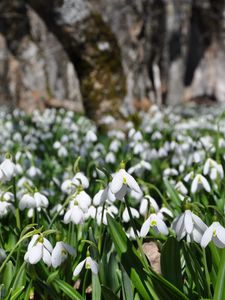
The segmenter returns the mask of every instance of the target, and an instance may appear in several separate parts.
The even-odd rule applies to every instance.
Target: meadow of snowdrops
[[[224,208],[225,186],[224,174],[225,158],[225,115],[222,107],[208,108],[181,108],[176,110],[168,108],[161,111],[154,105],[148,113],[140,113],[133,116],[127,121],[124,131],[110,130],[106,133],[98,133],[96,127],[86,118],[64,110],[47,110],[43,113],[35,112],[31,117],[16,109],[12,114],[0,112],[0,144],[1,154],[0,177],[0,299],[105,299],[109,300],[120,299],[128,300],[135,299],[173,300],[190,299],[225,299],[225,219]],[[160,271],[152,267],[143,250],[143,245],[150,242],[157,247],[160,254]],[[101,121],[109,127],[114,121],[112,117],[106,116]]]

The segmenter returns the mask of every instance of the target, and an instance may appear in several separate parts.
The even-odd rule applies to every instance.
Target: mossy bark
[[[41,17],[47,25],[50,30],[55,34],[65,49],[74,65],[78,75],[84,107],[87,115],[92,119],[98,122],[102,115],[106,114],[110,114],[116,117],[120,116],[120,109],[125,93],[125,78],[122,67],[120,50],[115,37],[108,25],[102,19],[100,15],[90,10],[90,7],[85,4],[85,1],[77,0],[58,1],[32,0],[27,0],[27,2]]]

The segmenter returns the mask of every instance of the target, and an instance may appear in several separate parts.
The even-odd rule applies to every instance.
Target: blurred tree
[[[148,109],[151,103],[163,103],[176,105],[182,101],[208,98],[225,102],[225,0],[113,0],[0,0],[0,103],[10,99],[12,103],[23,102],[25,108],[30,107],[36,100],[47,99],[47,105],[58,107],[63,106],[72,107],[76,110],[81,108],[81,95],[84,108],[88,116],[97,121],[105,112],[119,117],[121,105],[131,112],[135,109]]]
[[[83,100],[84,109],[89,117],[97,121],[105,114],[111,114],[118,117],[120,114],[120,109],[125,92],[125,79],[122,67],[120,51],[117,41],[109,26],[104,22],[99,14],[92,11],[89,5],[83,0],[65,0],[59,1],[51,0],[47,1],[43,0],[27,0],[27,2],[41,17],[47,25],[50,30],[55,34],[68,54],[76,69],[80,83],[81,92]]]

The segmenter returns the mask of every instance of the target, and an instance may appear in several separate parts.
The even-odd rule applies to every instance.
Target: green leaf
[[[13,283],[12,288],[14,291],[17,287],[18,288],[22,286],[25,286],[26,282],[26,277],[25,262],[21,265],[21,266],[19,270],[16,275],[15,279]]]
[[[216,300],[224,300],[225,298],[225,264],[225,248],[223,251],[222,259],[221,257],[220,265],[218,273],[218,275],[215,287],[214,295],[213,299]]]
[[[164,278],[155,272],[148,266],[148,270],[144,269],[143,260],[140,256],[137,250],[131,242],[127,237],[121,225],[109,215],[107,215],[108,222],[108,226],[118,254],[120,257],[121,263],[126,271],[132,282],[142,297],[149,300],[151,299],[170,300],[179,300],[183,299],[188,300],[188,298],[178,289],[172,284]],[[120,238],[117,237],[120,236]]]
[[[126,235],[121,226],[118,222],[116,222],[108,213],[107,217],[109,230],[115,246],[117,252],[121,259],[121,263],[123,266],[134,285],[145,300],[155,299],[159,300],[152,287],[150,281],[145,273],[143,269],[143,265],[133,244],[127,239]]]
[[[98,275],[92,274],[92,299],[95,300],[101,300],[101,286],[99,280]]]
[[[162,275],[169,281],[179,289],[182,290],[182,273],[181,266],[180,249],[180,245],[178,241],[173,237],[169,237],[166,242],[163,246],[161,253],[161,259],[160,257]]]
[[[20,286],[22,287],[19,287],[13,291],[11,295],[10,300],[17,300],[20,295],[23,291],[24,290],[24,286]]]
[[[177,193],[177,192],[167,179],[164,179],[164,183],[169,194],[171,198],[171,200],[173,200],[177,207],[180,207],[181,202]]]
[[[129,300],[134,298],[133,291],[134,290],[130,279],[123,267],[121,268],[122,270],[122,285],[123,299],[125,300]]]
[[[77,300],[84,300],[84,298],[71,286],[67,283],[62,280],[58,279],[55,279],[54,282],[59,288],[62,292],[66,294],[70,299]]]
[[[104,299],[107,300],[119,300],[119,298],[114,294],[112,290],[107,287],[106,287],[102,285],[101,288],[103,296]]]
[[[12,261],[9,261],[6,265],[4,269],[3,277],[2,282],[4,285],[7,292],[9,288],[12,280],[14,276],[14,267]]]

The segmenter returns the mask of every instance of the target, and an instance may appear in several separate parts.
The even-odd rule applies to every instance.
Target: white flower
[[[78,204],[81,209],[85,212],[87,212],[89,207],[90,206],[92,201],[90,196],[84,191],[81,191],[74,199]]]
[[[80,208],[76,202],[77,201],[71,201],[70,208],[69,208],[64,216],[64,223],[67,224],[71,222],[75,223],[76,224],[83,224],[84,222],[84,213],[82,209]]]
[[[157,233],[161,233],[167,235],[169,232],[167,227],[164,221],[158,215],[154,213],[155,214],[151,214],[143,224],[141,228],[140,235],[142,237],[146,236],[150,228],[150,227]]]
[[[35,264],[37,263],[42,259],[46,265],[51,266],[51,254],[53,249],[51,243],[45,238],[41,235],[35,234],[32,238],[28,246],[27,252],[25,253],[24,260],[27,262],[31,264]]]
[[[191,191],[193,194],[197,192],[199,190],[203,188],[208,192],[212,191],[211,190],[210,186],[207,180],[203,175],[199,174],[197,174],[194,179],[191,186]]]
[[[49,202],[46,196],[38,192],[35,192],[34,194],[34,198],[36,202],[36,207],[39,208],[44,207],[42,208],[47,208],[49,203]]]
[[[81,172],[77,172],[79,173],[75,173],[77,174],[73,177],[72,182],[75,186],[81,186],[85,189],[87,189],[89,186],[89,181],[87,177]]]
[[[141,193],[141,190],[138,184],[134,178],[130,174],[125,171],[125,169],[120,169],[114,176],[112,181],[109,187],[112,193],[115,194],[116,198],[120,200],[122,200],[125,195],[126,195],[128,187],[138,193]]]
[[[19,203],[19,208],[20,210],[24,210],[26,208],[36,208],[36,202],[34,198],[34,197],[29,194],[24,194],[20,200]]]
[[[91,269],[91,270],[93,274],[97,274],[98,272],[98,265],[96,261],[94,260],[89,256],[87,257],[77,265],[73,273],[73,276],[75,276],[79,275],[84,266],[85,266],[86,269]]]
[[[40,176],[41,174],[41,170],[38,168],[34,166],[31,166],[27,171],[28,176],[32,178],[37,177],[35,176]]]
[[[86,141],[89,142],[96,142],[97,141],[97,137],[95,133],[91,130],[89,130],[86,135],[85,138]]]
[[[182,240],[186,235],[187,237],[187,241],[189,242],[194,241],[198,243],[200,243],[203,234],[207,227],[203,221],[196,215],[189,210],[185,210],[185,212],[175,219],[172,224],[172,228],[175,232],[177,236],[178,241]]]
[[[66,194],[73,194],[71,193],[75,192],[76,187],[74,185],[72,182],[72,180],[68,179],[66,180],[62,183],[61,188],[62,192]]]
[[[75,255],[75,251],[74,248],[67,244],[61,241],[59,242],[57,242],[52,252],[51,261],[53,267],[56,268],[64,262],[68,256],[68,254],[73,255]]]
[[[107,163],[112,163],[112,164],[116,162],[116,158],[114,153],[112,152],[110,152],[106,155],[105,160]]]
[[[19,202],[19,208],[20,210],[24,210],[26,208],[32,209],[35,208],[44,208],[48,207],[49,202],[46,196],[38,192],[35,192],[34,195],[26,194],[23,195]]]
[[[177,183],[175,186],[175,189],[180,193],[183,195],[187,195],[188,191],[186,187],[185,186],[182,181],[180,181],[178,182]]]
[[[201,246],[205,248],[211,240],[217,247],[221,248],[224,248],[225,246],[225,228],[218,222],[213,222],[205,231],[202,237],[201,242]]]
[[[123,212],[122,217],[123,221],[127,223],[128,222],[130,221],[130,217],[128,211],[128,210],[126,207]],[[138,211],[134,208],[130,207],[132,217],[135,218],[139,218],[139,216],[140,216]]]
[[[11,159],[5,159],[0,165],[0,179],[6,180],[7,181],[11,180],[14,175],[15,177],[16,171],[16,167],[14,163],[13,163]]]
[[[2,217],[8,214],[10,210],[14,211],[14,206],[10,203],[6,201],[0,201],[0,217]]]
[[[222,165],[217,163],[217,162],[210,158],[208,158],[205,163],[204,166],[203,170],[203,174],[205,175],[209,174],[211,180],[215,180],[218,176],[221,180],[224,176],[224,173]]]

